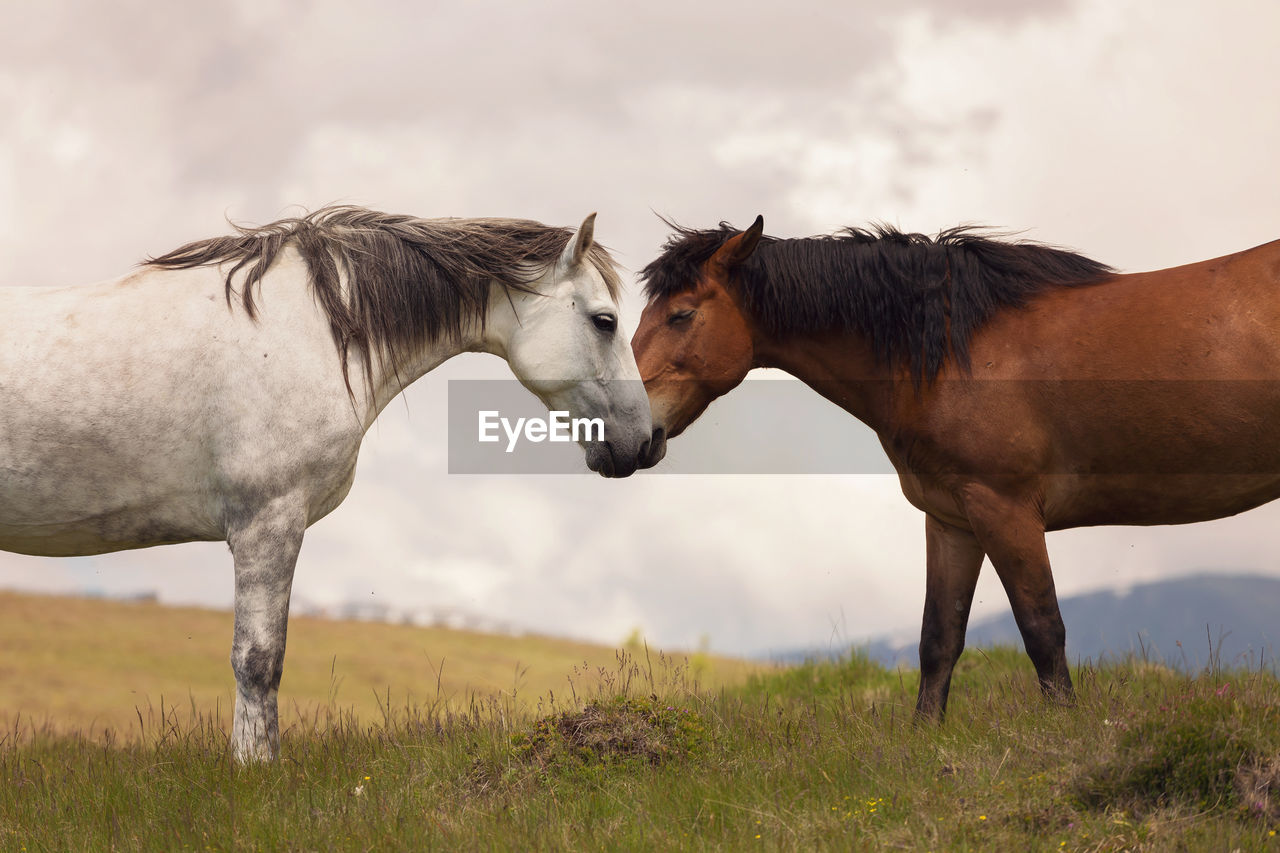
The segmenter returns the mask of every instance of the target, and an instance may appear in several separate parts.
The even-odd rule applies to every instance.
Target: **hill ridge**
[[[1227,574],[1204,570],[1175,578],[1135,584],[1123,589],[1098,590],[1060,598],[1060,606],[1067,629],[1067,655],[1070,662],[1122,658],[1131,654],[1191,672],[1213,664],[1231,667],[1264,667],[1276,672],[1276,655],[1280,653],[1280,578],[1249,571]],[[970,622],[965,646],[983,648],[1004,645],[1023,646],[1011,612],[1006,607],[1002,612]],[[900,634],[876,636],[853,645],[881,664],[917,666],[918,660],[915,642],[903,643]],[[783,662],[844,655],[847,648],[795,649],[765,656]]]

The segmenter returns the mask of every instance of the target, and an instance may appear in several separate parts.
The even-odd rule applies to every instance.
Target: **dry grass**
[[[0,592],[0,718],[10,730],[20,714],[23,727],[37,726],[54,732],[99,734],[106,728],[127,739],[158,719],[161,710],[177,709],[184,720],[200,715],[228,724],[234,686],[228,660],[232,623],[230,612],[189,607]],[[287,658],[281,690],[282,723],[286,726],[314,718],[319,709],[350,709],[358,721],[383,721],[387,708],[431,704],[459,710],[478,698],[499,696],[517,703],[593,689],[616,668],[614,648],[540,636],[500,636],[452,629],[295,617],[290,620]],[[708,689],[739,682],[762,667],[744,662],[698,655],[699,680]]]

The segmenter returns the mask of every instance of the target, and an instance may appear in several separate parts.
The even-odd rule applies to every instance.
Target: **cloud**
[[[62,0],[15,11],[0,43],[0,282],[59,285],[104,278],[187,240],[225,232],[224,216],[258,222],[339,200],[428,215],[521,215],[569,225],[598,209],[598,234],[632,270],[647,262],[666,235],[654,211],[695,226],[765,214],[769,232],[793,236],[882,219],[924,232],[971,220],[1015,228],[1128,268],[1154,268],[1225,253],[1280,236],[1279,115],[1273,108],[1280,58],[1272,48],[1280,13],[1266,0],[1118,4],[1089,0],[868,3],[807,2],[771,7],[661,2],[614,9],[577,2],[354,6],[335,2],[119,3],[108,6]],[[321,604],[359,593],[426,608],[478,608],[515,624],[614,642],[639,625],[654,642],[692,644],[705,632],[717,649],[740,651],[827,640],[836,626],[850,637],[917,624],[923,587],[923,522],[887,477],[645,476],[614,484],[587,478],[462,478],[445,474],[444,390],[449,377],[507,376],[500,361],[470,356],[444,366],[390,406],[368,437],[351,497],[307,536],[294,591]],[[1230,521],[1182,529],[1073,531],[1049,537],[1061,593],[1212,566],[1276,570],[1266,543],[1276,510],[1269,508]],[[201,544],[60,562],[0,555],[0,583],[39,588],[159,589],[166,599],[227,604],[232,580],[226,547]],[[698,426],[727,454],[770,453],[727,400]],[[1005,607],[997,581],[985,572],[978,607]],[[817,396],[787,412],[796,420],[828,416]],[[623,306],[632,324],[640,306],[634,290]]]

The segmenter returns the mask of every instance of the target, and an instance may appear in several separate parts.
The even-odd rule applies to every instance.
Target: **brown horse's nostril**
[[[645,442],[638,455],[639,467],[644,468],[653,468],[665,455],[666,432],[664,427],[658,427],[653,430],[651,439]]]

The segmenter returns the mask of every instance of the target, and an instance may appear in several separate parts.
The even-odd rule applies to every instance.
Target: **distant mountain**
[[[1059,600],[1067,631],[1067,652],[1070,662],[1121,658],[1132,654],[1193,672],[1215,662],[1225,667],[1264,667],[1277,672],[1276,655],[1280,653],[1280,579],[1253,575],[1212,575],[1202,574],[1140,585],[1123,592],[1101,591]],[[1011,611],[971,622],[966,637],[966,646],[1022,645]],[[918,665],[916,643],[904,645],[882,637],[858,644],[870,657],[888,665]],[[784,661],[831,656],[830,649],[819,652],[792,651],[775,657]]]

